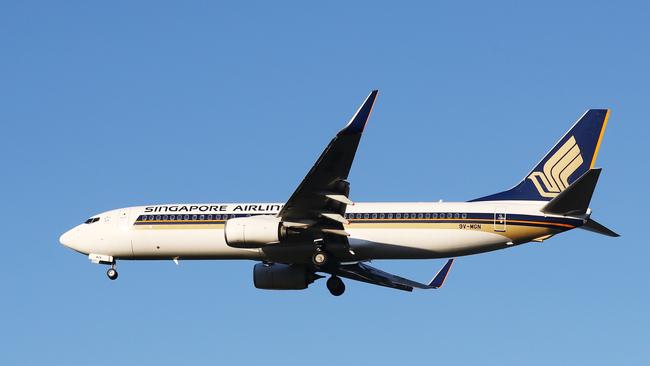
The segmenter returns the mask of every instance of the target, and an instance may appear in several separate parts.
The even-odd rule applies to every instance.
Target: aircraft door
[[[494,221],[493,225],[494,231],[499,232],[505,232],[506,230],[507,220],[507,216],[506,209],[503,207],[499,207],[495,209],[494,217]]]
[[[118,223],[118,227],[121,231],[125,231],[129,229],[130,227],[130,219],[129,210],[125,209],[122,209],[118,211],[118,215],[117,219]]]

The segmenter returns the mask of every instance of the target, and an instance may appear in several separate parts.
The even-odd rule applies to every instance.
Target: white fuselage
[[[350,253],[346,260],[439,258],[478,253],[500,249],[534,240],[540,241],[560,232],[582,225],[584,219],[552,216],[541,213],[539,209],[546,202],[528,201],[484,201],[476,202],[358,203],[348,206],[345,216],[349,223],[343,226],[349,235]],[[108,256],[118,259],[244,259],[294,262],[307,261],[312,251],[312,243],[287,246],[280,243],[249,249],[235,248],[228,245],[224,237],[224,223],[228,218],[252,215],[277,215],[283,204],[254,203],[250,204],[177,204],[133,207],[109,211],[93,216],[93,222],[81,224],[62,235],[61,243],[81,253]]]

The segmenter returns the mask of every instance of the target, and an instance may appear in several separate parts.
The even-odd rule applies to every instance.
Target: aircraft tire
[[[113,268],[109,268],[107,271],[107,275],[110,280],[116,280],[118,277],[118,272]]]
[[[328,255],[325,251],[319,250],[313,254],[312,259],[313,264],[319,267],[320,267],[326,264],[329,259]]]
[[[326,285],[328,289],[333,296],[341,296],[345,291],[345,286],[344,282],[338,277],[336,276],[331,276],[327,281]]]

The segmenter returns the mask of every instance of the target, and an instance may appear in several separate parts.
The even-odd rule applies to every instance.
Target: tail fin
[[[591,109],[586,112],[519,184],[509,190],[472,200],[476,201],[503,200],[526,200],[547,201],[551,200],[594,166],[610,112],[608,109]]]

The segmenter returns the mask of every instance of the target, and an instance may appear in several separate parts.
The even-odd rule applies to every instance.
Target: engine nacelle
[[[266,264],[259,263],[254,266],[253,277],[255,287],[259,289],[278,290],[297,290],[307,288],[309,284],[313,282],[314,276],[312,272],[308,270],[306,266],[279,264],[280,263]]]
[[[224,234],[227,245],[239,248],[258,248],[270,244],[278,243],[280,240],[282,227],[280,218],[269,215],[261,215],[247,217],[233,218],[226,221],[224,229]]]

